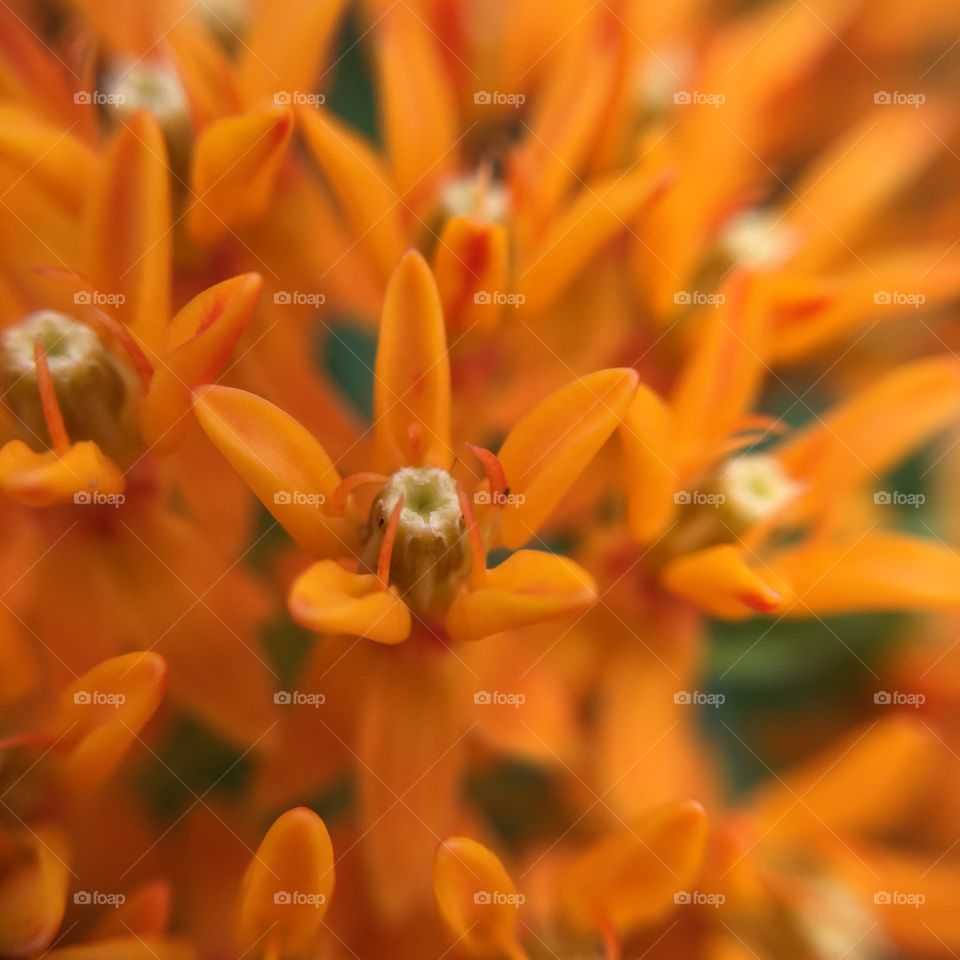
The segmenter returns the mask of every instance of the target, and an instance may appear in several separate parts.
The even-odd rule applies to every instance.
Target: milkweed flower
[[[454,640],[472,639],[584,609],[594,596],[590,577],[572,562],[553,554],[520,550],[489,571],[484,558],[491,542],[518,548],[534,534],[593,455],[613,433],[637,383],[631,370],[608,370],[576,382],[535,409],[505,439],[498,456],[474,447],[487,473],[486,483],[468,497],[450,472],[455,455],[450,439],[450,379],[442,314],[436,288],[424,259],[410,252],[396,268],[386,298],[376,365],[374,437],[376,471],[341,478],[323,450],[300,426],[264,400],[221,386],[199,391],[195,409],[204,428],[278,520],[311,554],[354,557],[350,566],[329,558],[314,564],[293,584],[290,609],[299,622],[319,632],[359,636],[390,644],[406,640],[414,628]],[[379,486],[365,517],[353,507],[351,494],[363,486]]]
[[[496,854],[475,840],[464,837],[447,837],[437,848],[433,871],[433,884],[438,906],[449,928],[472,956],[520,958],[538,954],[543,946],[562,955],[572,951],[583,951],[615,959],[640,931],[658,927],[676,908],[676,890],[691,886],[701,871],[707,834],[707,817],[701,805],[691,801],[680,801],[652,810],[632,823],[622,823],[608,833],[557,859],[561,862],[550,865],[546,905],[530,905],[531,914],[539,906],[547,915],[540,930],[536,920],[524,922],[526,898],[518,889]]]

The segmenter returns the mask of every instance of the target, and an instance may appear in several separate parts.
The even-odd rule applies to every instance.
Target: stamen
[[[41,400],[43,414],[53,449],[58,455],[62,455],[68,451],[71,445],[57,397],[55,388],[48,364],[42,335],[38,335],[35,341],[34,352],[37,374],[37,382]]]
[[[330,512],[337,515],[342,515],[345,509],[347,500],[351,493],[359,487],[368,484],[375,483],[382,486],[389,478],[385,475],[373,472],[357,472],[342,479],[335,489],[330,501]]]
[[[608,917],[602,915],[597,918],[597,927],[603,943],[605,960],[621,960],[621,947],[618,935],[615,927]]]
[[[458,482],[457,487],[457,496],[464,519],[467,526],[467,532],[471,555],[471,566],[470,581],[471,587],[475,589],[485,586],[487,581],[486,560],[486,552],[470,502],[462,487]]]
[[[393,549],[397,534],[400,516],[403,506],[403,495],[401,494],[391,513],[381,546],[378,559],[377,574],[380,589],[387,589],[389,585],[390,568]]]
[[[488,480],[493,501],[497,502],[507,490],[506,476],[501,463],[496,455],[489,450],[466,442],[467,448],[482,464]]]

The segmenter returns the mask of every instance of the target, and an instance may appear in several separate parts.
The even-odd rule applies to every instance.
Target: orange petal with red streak
[[[786,603],[785,588],[768,568],[758,571],[751,567],[744,552],[733,544],[722,544],[695,552],[671,561],[662,572],[663,583],[668,589],[715,616],[737,620],[758,613],[775,613]]]
[[[175,447],[189,423],[193,389],[214,380],[220,374],[251,318],[262,288],[262,280],[258,273],[248,273],[220,283],[203,291],[178,312],[171,322],[167,354],[157,365],[143,406],[142,421],[145,441],[154,449],[163,452]]]

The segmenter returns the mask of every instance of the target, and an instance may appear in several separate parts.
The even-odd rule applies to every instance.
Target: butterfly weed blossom
[[[0,957],[15,960],[314,960],[318,957],[880,960],[957,954],[957,615],[960,599],[955,500],[960,374],[957,356],[957,10],[936,0],[763,0],[751,3],[418,0],[8,1],[0,13]]]

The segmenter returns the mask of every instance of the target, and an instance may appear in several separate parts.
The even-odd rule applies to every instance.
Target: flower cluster
[[[367,958],[842,960],[956,956],[960,763],[960,525],[952,496],[960,471],[958,100],[960,13],[936,0],[562,1],[372,0],[9,0],[0,14],[0,960],[297,960]]]

